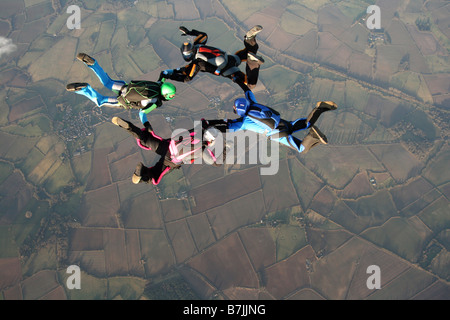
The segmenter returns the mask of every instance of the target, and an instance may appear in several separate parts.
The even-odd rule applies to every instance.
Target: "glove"
[[[173,69],[167,69],[162,71],[161,71],[157,82],[160,84],[164,83],[173,73]]]
[[[203,118],[201,120],[202,125],[202,129],[205,130],[209,127],[209,124],[207,120]]]
[[[179,29],[182,33],[182,37],[183,36],[189,35],[190,32],[189,31],[186,27],[182,26],[180,26]]]

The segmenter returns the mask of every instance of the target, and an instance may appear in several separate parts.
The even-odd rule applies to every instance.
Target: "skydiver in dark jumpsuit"
[[[181,82],[187,82],[193,79],[199,71],[205,72],[230,78],[235,78],[247,84],[249,88],[255,87],[257,83],[259,73],[260,65],[264,63],[264,59],[256,54],[259,47],[255,39],[257,34],[262,31],[262,27],[258,25],[248,31],[244,38],[244,49],[238,51],[234,54],[228,54],[220,49],[206,45],[208,38],[206,33],[194,29],[190,30],[182,26],[179,28],[183,35],[194,36],[195,38],[193,43],[188,41],[184,42],[180,49],[183,57],[189,64],[183,67],[176,69],[168,69],[161,72],[160,78],[165,78]],[[246,73],[244,73],[238,68],[242,61],[246,61]]]

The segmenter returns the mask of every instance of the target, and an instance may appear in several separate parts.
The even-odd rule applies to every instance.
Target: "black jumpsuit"
[[[224,53],[222,50],[212,47],[206,45],[208,37],[206,33],[193,29],[188,34],[196,37],[194,41],[194,58],[189,64],[183,67],[176,69],[162,71],[159,78],[167,78],[176,81],[183,82],[187,82],[193,79],[199,71],[216,74],[217,66],[205,60],[205,59],[210,60],[219,54]],[[222,70],[221,75],[233,79],[244,82],[250,87],[254,87],[258,80],[260,65],[253,61],[248,61],[247,56],[249,52],[255,54],[257,53],[259,47],[255,40],[250,42],[245,39],[244,44],[245,48],[236,52],[234,55],[227,55],[228,59],[228,63]],[[236,68],[242,61],[246,61],[246,74]],[[233,71],[232,67],[235,72],[230,73],[226,71]]]

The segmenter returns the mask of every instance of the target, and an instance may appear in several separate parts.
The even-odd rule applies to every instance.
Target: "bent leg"
[[[143,148],[148,150],[152,150],[160,155],[165,155],[168,149],[169,145],[168,141],[163,139],[155,134],[153,131],[150,131],[146,128],[139,128],[132,123],[121,118],[117,117],[113,117],[111,121],[114,124],[122,128],[131,134],[135,138],[136,138],[139,146]]]
[[[260,64],[257,62],[253,61],[249,59],[246,64],[246,78],[247,86],[251,89],[252,89],[256,86],[259,76]]]
[[[306,120],[309,124],[309,127],[313,126],[319,118],[322,113],[328,111],[337,109],[337,104],[331,101],[321,101],[317,103],[315,108],[311,111]]]
[[[256,53],[248,52],[246,62],[246,72],[247,84],[250,89],[253,89],[256,85],[258,80],[260,67],[264,62],[264,59],[260,56],[256,55]]]
[[[310,125],[306,118],[299,118],[295,120],[290,122],[291,129],[291,133],[294,133],[298,131],[306,129],[310,127]]]
[[[250,53],[256,54],[259,48],[259,47],[256,41],[256,35],[260,32],[262,31],[263,27],[259,25],[256,25],[249,30],[244,37],[244,49],[240,50],[235,53],[241,60],[242,61],[246,61],[247,59],[247,54]]]
[[[74,92],[80,95],[82,95],[86,97],[92,101],[99,107],[103,105],[104,104],[118,104],[118,100],[114,97],[110,97],[104,96],[99,93],[88,84],[86,86],[75,91]]]
[[[119,91],[126,83],[124,81],[120,80],[112,80],[110,77],[103,69],[98,63],[96,60],[93,65],[86,65],[94,72],[101,82],[105,87],[111,90]]]
[[[149,180],[147,181],[151,181],[154,185],[158,185],[161,180],[163,176],[169,172],[171,168],[170,167],[165,165],[164,160],[164,158],[160,158],[162,159],[154,166],[148,169],[148,176]]]
[[[302,145],[304,149],[304,153],[306,153],[311,149],[321,144],[326,144],[328,143],[327,138],[316,126],[312,126],[308,134],[304,139],[302,142]]]
[[[299,139],[291,135],[291,123],[286,121],[282,119],[279,124],[277,128],[272,131],[268,136],[272,141],[276,141],[289,147],[299,152],[301,152],[305,149],[302,145],[302,141]]]
[[[155,166],[151,167],[147,167],[140,163],[137,166],[132,177],[132,181],[134,184],[143,183],[153,183],[154,185],[158,185],[163,176],[169,172],[171,168],[165,165],[164,158],[161,158]]]
[[[271,140],[276,141],[293,149],[300,153],[305,149],[303,145],[301,140],[291,135],[289,135],[285,136],[276,138],[271,138]]]
[[[144,128],[143,130],[142,128],[142,133],[139,141],[141,145],[142,145],[147,148],[152,150],[159,155],[164,156],[168,152],[169,148],[169,141],[158,136],[152,131],[149,132],[148,129]]]
[[[256,41],[256,35],[264,29],[260,25],[256,25],[251,29],[247,32],[244,38],[244,44],[245,48],[235,53],[242,61],[246,61],[246,82],[250,89],[253,89],[256,85],[258,80],[260,67],[264,62],[263,58],[256,55],[258,51],[259,47]]]

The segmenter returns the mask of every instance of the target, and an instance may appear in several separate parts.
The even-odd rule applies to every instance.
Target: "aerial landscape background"
[[[115,1],[111,0],[1,0],[0,13],[0,299],[332,299],[450,299],[450,169],[449,126],[450,84],[450,1],[441,0],[164,0]],[[133,138],[110,122],[115,115],[139,124],[138,111],[115,108],[97,108],[87,98],[65,91],[69,82],[87,82],[106,95],[111,95],[88,68],[75,58],[80,51],[93,56],[114,80],[157,80],[161,71],[186,65],[178,49],[184,40],[178,26],[208,32],[208,44],[232,53],[243,48],[243,36],[254,25],[264,26],[257,37],[264,61],[254,93],[258,101],[279,111],[286,120],[306,117],[319,100],[334,100],[340,108],[321,117],[317,125],[330,141],[302,155],[281,146],[278,174],[260,175],[261,164],[226,164],[219,168],[201,164],[186,165],[165,177],[158,186],[131,183],[131,177],[138,162],[151,166],[157,159],[154,153],[140,149]],[[243,91],[231,80],[200,72],[191,83],[175,83],[178,95],[148,115],[156,134],[168,139],[175,128],[190,129],[199,119],[233,118],[232,105]],[[368,5],[381,7],[381,30],[370,30],[366,24]],[[71,264],[81,269],[81,289],[69,289],[66,282]],[[369,265],[381,268],[381,289],[367,288]],[[81,8],[80,29],[67,27],[69,5]]]

